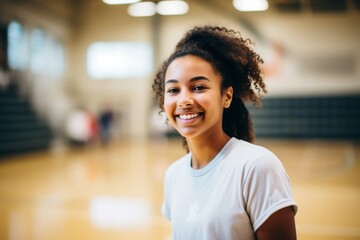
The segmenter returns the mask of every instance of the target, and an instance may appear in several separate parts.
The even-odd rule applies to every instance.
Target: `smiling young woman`
[[[163,64],[153,83],[153,89],[161,110],[165,111],[169,121],[181,135],[185,138],[188,154],[173,163],[166,172],[164,199],[162,210],[165,216],[172,221],[174,239],[296,239],[296,234],[294,216],[298,208],[292,197],[289,179],[279,159],[270,151],[253,143],[253,133],[251,119],[244,103],[245,98],[257,104],[261,101],[254,89],[261,93],[266,91],[259,66],[263,61],[249,46],[250,41],[243,39],[239,33],[222,27],[210,26],[200,26],[190,30],[177,45],[175,50]]]
[[[211,64],[199,57],[192,55],[188,55],[175,59],[168,67],[165,77],[165,85],[164,108],[169,120],[178,132],[185,137],[190,148],[197,151],[193,151],[192,164],[193,168],[199,168],[206,165],[220,150],[230,138],[223,132],[222,123],[223,109],[229,106],[232,96],[232,87],[228,87],[225,91],[220,91],[222,82],[221,75],[215,71]]]

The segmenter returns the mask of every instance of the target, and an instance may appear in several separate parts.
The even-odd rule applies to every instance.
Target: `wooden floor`
[[[175,139],[170,141],[146,141],[142,142],[118,141],[104,147],[97,145],[76,149],[55,148],[53,150],[4,158],[0,160],[0,239],[25,240],[90,239],[171,240],[171,227],[167,220],[160,215],[160,208],[162,199],[163,173],[170,163],[184,154],[181,143]],[[351,142],[297,141],[261,140],[256,142],[274,151],[283,162],[292,181],[293,194],[299,206],[296,218],[298,239],[307,240],[350,240],[360,239],[360,144]]]

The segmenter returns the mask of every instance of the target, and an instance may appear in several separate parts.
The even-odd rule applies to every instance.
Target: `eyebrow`
[[[190,82],[193,82],[203,80],[210,81],[209,79],[204,76],[197,76],[192,78],[191,77]],[[170,79],[166,81],[165,84],[165,85],[169,83],[178,83],[178,80],[174,79]]]

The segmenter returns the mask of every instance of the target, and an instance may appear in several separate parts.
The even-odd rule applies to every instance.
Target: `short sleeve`
[[[274,155],[269,153],[261,157],[248,162],[246,169],[246,176],[243,183],[243,197],[246,203],[246,210],[252,222],[254,231],[256,231],[272,214],[281,209],[289,206],[293,206],[295,212],[298,210],[295,202],[293,199],[291,192],[290,180],[280,160]]]
[[[170,213],[170,209],[168,203],[167,204],[166,200],[164,200],[161,207],[161,211],[164,216],[168,219],[171,220]]]

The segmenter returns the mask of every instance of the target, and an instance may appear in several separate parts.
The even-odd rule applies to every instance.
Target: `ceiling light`
[[[123,4],[127,4],[139,2],[141,0],[103,0],[103,2],[110,5]]]
[[[240,11],[264,11],[268,9],[268,4],[267,0],[233,0],[233,4],[236,9]]]
[[[152,16],[156,14],[156,4],[153,2],[139,2],[137,3],[136,3],[129,5],[128,10],[129,15],[136,17],[141,17]]]
[[[184,1],[178,0],[171,0],[173,1],[168,0],[166,1],[162,1],[157,4],[157,12],[162,15],[179,15],[187,13],[189,8],[188,4]]]

